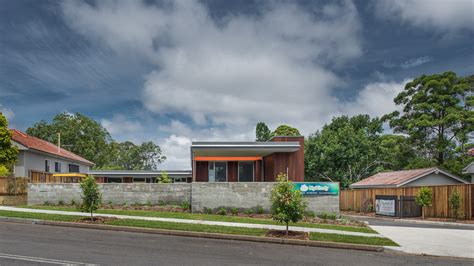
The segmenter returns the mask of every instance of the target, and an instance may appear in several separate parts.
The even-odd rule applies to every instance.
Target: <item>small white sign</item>
[[[376,204],[375,208],[376,214],[384,215],[395,216],[395,199],[376,199]]]

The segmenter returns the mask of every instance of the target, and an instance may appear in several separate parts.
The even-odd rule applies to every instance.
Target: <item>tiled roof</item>
[[[407,170],[388,172],[382,172],[369,177],[362,180],[351,185],[349,187],[384,186],[390,186],[395,187],[408,181],[412,179],[429,173],[437,169],[437,168],[433,167],[431,168],[415,169],[411,170]]]
[[[93,165],[93,163],[69,151],[62,148],[58,149],[57,145],[54,144],[29,135],[21,131],[16,129],[12,129],[12,140],[30,149],[36,150],[57,156],[62,157],[66,159],[75,161],[83,163],[87,165]]]

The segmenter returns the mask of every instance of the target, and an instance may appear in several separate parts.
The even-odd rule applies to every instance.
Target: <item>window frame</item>
[[[61,162],[55,162],[55,172],[57,173],[61,173],[62,167],[62,166]]]
[[[208,161],[208,183],[225,183],[228,182],[228,161]],[[225,162],[225,181],[216,181],[215,168],[216,168],[215,165],[216,162]],[[214,177],[214,181],[212,182],[209,180],[209,176],[211,163],[213,164]]]
[[[50,163],[48,159],[45,159],[44,169],[46,173],[50,173]]]
[[[237,181],[240,182],[255,182],[255,161],[238,161],[237,168]],[[240,164],[241,162],[252,163],[252,181],[240,181]]]

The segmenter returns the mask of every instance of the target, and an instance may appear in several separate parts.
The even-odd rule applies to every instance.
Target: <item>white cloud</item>
[[[15,114],[12,109],[5,107],[1,104],[0,105],[0,113],[2,113],[8,120],[12,120],[14,118]]]
[[[343,109],[343,113],[351,115],[364,114],[368,114],[372,117],[385,115],[401,108],[395,105],[393,99],[403,90],[406,83],[409,82],[409,78],[400,82],[376,82],[368,84],[360,91],[354,101],[346,104]]]
[[[471,0],[395,0],[378,0],[374,1],[376,14],[379,18],[397,20],[411,24],[416,27],[433,28],[441,31],[474,30],[474,2]]]
[[[143,60],[157,67],[146,75],[142,91],[143,104],[149,111],[162,115],[175,115],[184,116],[194,121],[192,127],[178,120],[171,121],[169,125],[157,127],[160,131],[170,133],[168,137],[157,140],[168,159],[160,168],[190,168],[189,145],[194,140],[254,140],[254,125],[259,121],[265,121],[272,128],[283,123],[298,127],[304,135],[311,133],[330,120],[333,115],[365,111],[379,115],[393,105],[386,104],[383,108],[363,105],[392,101],[393,97],[383,89],[391,83],[367,86],[353,102],[343,103],[333,95],[333,90],[344,81],[331,70],[349,62],[362,54],[360,34],[361,26],[356,9],[351,1],[323,5],[318,8],[303,8],[291,3],[265,3],[254,15],[234,14],[221,18],[216,22],[211,16],[206,6],[196,1],[167,2],[160,7],[135,1],[99,1],[93,6],[82,2],[68,1],[63,3],[64,16],[70,27],[92,40],[107,46],[120,56]]]
[[[416,67],[433,61],[434,60],[432,57],[428,56],[421,56],[423,57],[418,57],[407,60],[398,64],[396,64],[392,62],[385,62],[384,61],[383,66],[387,68],[392,68],[397,67],[405,69]]]
[[[111,135],[118,134],[116,135],[131,133],[136,133],[144,129],[141,123],[137,121],[131,121],[129,120],[123,115],[118,114],[113,116],[112,119],[102,119],[101,121],[101,125],[108,130],[108,131]]]

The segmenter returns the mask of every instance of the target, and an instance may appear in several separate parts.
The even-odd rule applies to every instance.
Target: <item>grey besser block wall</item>
[[[157,204],[162,201],[168,203],[180,203],[184,201],[190,202],[192,207],[192,212],[201,212],[206,208],[217,209],[221,207],[245,209],[254,208],[261,205],[268,213],[271,205],[270,201],[272,188],[274,183],[265,182],[245,183],[239,183],[198,183],[186,184],[139,184],[135,183],[125,184],[98,184],[102,194],[102,200],[104,204],[111,202],[115,204],[133,204],[137,203],[144,204]],[[65,203],[70,203],[72,199],[77,202],[81,201],[81,193],[79,184],[64,183],[62,184],[44,184],[37,183],[28,185],[28,205],[35,205],[42,204],[47,201],[52,204],[56,204],[61,200]],[[334,196],[304,196],[304,200],[308,202],[308,209],[316,213],[329,212],[339,213],[339,195]]]
[[[190,195],[191,189],[190,184],[142,184],[133,183],[129,184],[98,184],[102,194],[102,201],[105,205],[110,202],[114,204],[124,204],[122,203],[133,204],[137,203],[144,204],[157,204],[161,201],[168,203],[174,203],[179,204],[184,201],[190,201]],[[42,204],[47,201],[56,205],[61,199],[64,203],[70,203],[72,199],[77,202],[81,202],[81,194],[80,185],[76,183],[46,184],[35,183],[28,185],[28,205],[35,205]]]

